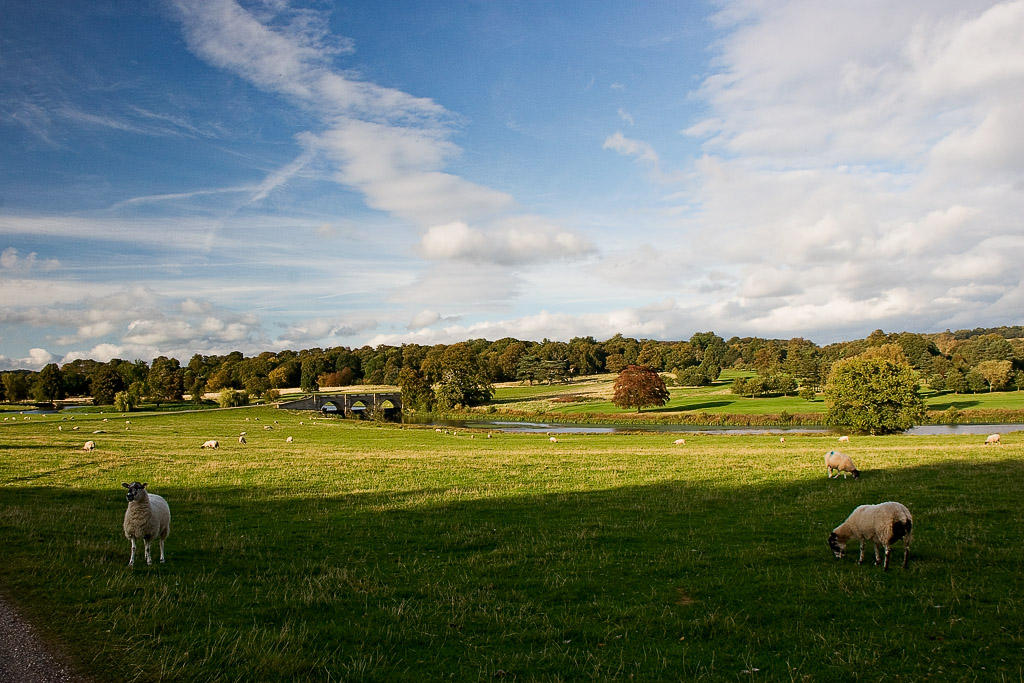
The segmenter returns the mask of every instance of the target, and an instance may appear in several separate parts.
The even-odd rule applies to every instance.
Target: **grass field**
[[[80,416],[72,423],[49,416],[0,425],[0,586],[45,632],[60,641],[82,670],[100,680],[388,680],[475,679],[560,680],[586,678],[773,680],[1020,680],[1024,673],[1024,561],[1020,554],[1024,433],[1006,435],[1002,447],[984,447],[979,437],[855,437],[845,449],[864,473],[860,480],[826,480],[821,455],[836,443],[828,436],[754,437],[692,436],[680,447],[667,435],[568,435],[551,444],[544,435],[441,434],[434,431],[327,420],[265,408],[132,417],[130,432],[119,415]],[[831,558],[825,537],[858,504],[894,499],[906,503],[916,518],[910,570],[879,568]],[[142,480],[169,501],[173,516],[167,564],[127,568],[128,543],[120,530],[126,504],[120,482]],[[209,437],[221,440],[220,451],[198,449]],[[79,451],[87,437],[97,441],[96,452]],[[236,443],[241,430],[248,431],[248,446]]]

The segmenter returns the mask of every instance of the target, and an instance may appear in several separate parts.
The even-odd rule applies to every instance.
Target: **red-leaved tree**
[[[664,405],[669,399],[670,395],[663,380],[657,372],[645,366],[635,365],[628,365],[619,374],[614,384],[614,395],[612,401],[615,405],[624,408],[636,406],[638,414],[643,407]]]

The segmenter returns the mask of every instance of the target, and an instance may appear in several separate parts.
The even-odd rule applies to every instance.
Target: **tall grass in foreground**
[[[57,431],[58,417],[0,426],[0,585],[90,674],[102,680],[347,680],[634,678],[651,679],[882,679],[1020,679],[1024,674],[1024,561],[1019,553],[1024,435],[1007,435],[1004,447],[985,448],[978,437],[858,437],[846,448],[864,474],[859,481],[825,480],[822,454],[836,443],[831,437],[752,437],[690,436],[683,447],[665,435],[560,436],[557,444],[540,435],[445,435],[426,429],[357,425],[262,408],[173,416],[132,417],[131,432],[119,420],[77,419],[81,432]],[[906,503],[915,516],[915,540],[908,572],[834,561],[826,548],[826,535],[858,504],[893,499]],[[119,482],[138,479],[169,500],[173,514],[167,565],[127,569],[128,544],[119,529],[126,504]],[[222,441],[218,452],[197,448],[208,437]],[[98,441],[94,453],[77,451],[87,437]],[[248,446],[234,442],[239,430],[248,430]]]

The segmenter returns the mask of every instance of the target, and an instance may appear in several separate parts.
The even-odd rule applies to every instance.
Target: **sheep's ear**
[[[141,487],[143,488],[143,489],[147,487],[148,484],[146,483],[142,483]]]
[[[125,488],[130,488],[130,484],[126,483],[127,482],[122,482],[122,486]]]

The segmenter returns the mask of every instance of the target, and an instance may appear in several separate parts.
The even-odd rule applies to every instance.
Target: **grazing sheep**
[[[986,439],[985,444],[986,446],[991,445],[1001,445],[1000,434],[996,433],[989,435]]]
[[[673,444],[676,445],[685,445],[685,439],[681,438],[674,440]]]
[[[102,422],[108,422],[108,418],[104,418],[103,417]]]
[[[784,445],[786,442],[784,435],[783,437],[782,435],[779,439],[780,444]]]
[[[490,432],[487,434],[487,438],[490,439],[492,438],[492,434]]]
[[[851,458],[847,455],[839,451],[831,450],[824,457],[828,478],[832,478],[834,470],[837,478],[842,471],[845,480],[847,472],[852,474],[855,479],[859,478],[860,472],[855,466]]]
[[[91,433],[96,434],[102,434],[107,433],[103,430],[95,430]]]
[[[442,429],[440,428],[435,428],[435,430],[433,430],[437,433],[442,433]]]
[[[206,449],[206,448],[215,449],[219,449],[219,442],[216,440],[208,440],[201,445],[201,448]]]
[[[549,436],[549,441],[552,443],[557,443],[557,438],[553,436],[551,436],[550,438]]]
[[[240,435],[238,439],[239,444],[245,445],[247,442],[244,435]]]
[[[137,537],[143,539],[147,565],[152,565],[151,543],[154,538],[158,538],[160,547],[160,562],[165,563],[164,542],[169,533],[170,517],[169,507],[165,499],[156,494],[149,493],[146,489],[147,483],[135,482],[131,484],[123,483],[123,487],[128,489],[126,496],[128,504],[123,523],[124,534],[131,542],[131,553],[128,565],[132,567],[134,563]]]
[[[90,440],[84,443],[82,450],[85,451],[91,451],[95,449],[96,445],[94,441]]]
[[[285,443],[291,443],[293,442],[293,438],[292,436],[288,436],[285,441],[287,442]]]
[[[269,425],[264,425],[263,429],[266,430],[272,430],[274,429],[273,426]]]
[[[884,551],[883,569],[887,570],[889,564],[890,546],[902,539],[904,543],[903,569],[908,566],[909,549],[912,539],[913,516],[903,504],[891,501],[873,505],[862,505],[856,508],[843,523],[834,529],[828,539],[828,543],[836,558],[841,559],[845,553],[846,544],[852,539],[860,539],[860,552],[858,564],[863,563],[864,545],[865,541],[872,541],[874,548],[876,566],[880,561],[877,545],[882,544]]]
[[[849,443],[851,438],[847,435],[843,435],[838,438],[838,442],[843,443]]]
[[[80,427],[76,425],[77,426],[72,427],[72,430],[75,431],[79,430],[80,428]]]
[[[58,429],[59,431],[63,431],[63,427],[60,425],[58,425]]]

